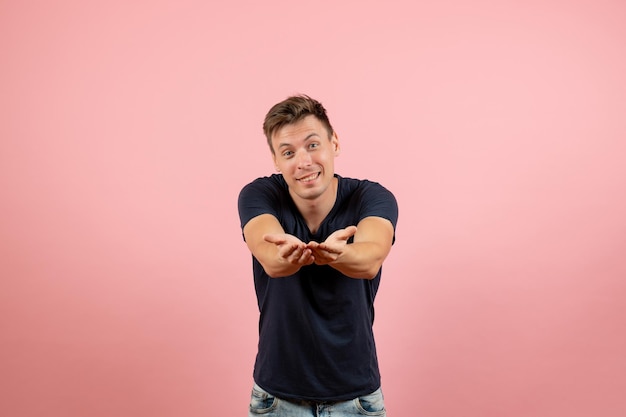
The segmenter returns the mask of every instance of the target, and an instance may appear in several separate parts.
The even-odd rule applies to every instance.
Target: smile
[[[321,174],[318,172],[309,175],[305,177],[301,178],[298,179],[299,182],[309,182],[315,180]]]

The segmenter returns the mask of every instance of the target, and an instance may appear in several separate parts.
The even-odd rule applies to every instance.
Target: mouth
[[[311,182],[315,180],[320,176],[320,172],[315,172],[317,173],[313,173],[301,178],[297,179],[297,181],[303,183],[307,183]]]

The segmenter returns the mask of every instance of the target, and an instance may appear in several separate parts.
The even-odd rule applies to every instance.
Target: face
[[[278,171],[282,173],[294,200],[315,200],[334,199],[335,188],[330,186],[334,184],[334,158],[338,155],[340,150],[337,136],[333,133],[329,140],[327,130],[315,116],[310,115],[296,123],[284,126],[272,135],[273,156],[275,165]]]

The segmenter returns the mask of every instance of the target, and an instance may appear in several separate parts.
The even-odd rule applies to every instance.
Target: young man
[[[334,158],[340,154],[339,140],[321,103],[306,95],[290,97],[271,108],[266,117],[263,127],[278,174],[256,179],[241,190],[238,203],[243,236],[253,256],[253,275],[260,314],[258,351],[254,371],[254,381],[249,416],[330,416],[337,417],[363,415],[385,416],[378,363],[373,333],[374,301],[380,281],[382,264],[394,243],[398,211],[395,197],[378,183],[342,177],[334,173]]]

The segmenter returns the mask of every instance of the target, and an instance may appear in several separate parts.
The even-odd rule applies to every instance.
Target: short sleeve
[[[361,209],[359,216],[361,220],[366,217],[374,216],[388,219],[392,224],[395,230],[398,219],[398,207],[396,198],[390,191],[378,183],[368,182],[363,191]]]
[[[394,230],[393,242],[395,242],[395,232],[398,219],[398,205],[395,196],[387,189],[378,183],[366,181],[362,191],[359,215],[359,221],[370,216],[385,218],[391,222]]]
[[[284,190],[287,186],[281,176],[273,175],[270,177],[264,177],[258,178],[245,186],[241,189],[238,199],[238,208],[240,220],[240,224],[242,229],[251,219],[262,214],[273,214],[276,218],[280,218],[280,208],[284,203]]]

